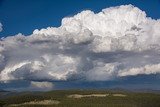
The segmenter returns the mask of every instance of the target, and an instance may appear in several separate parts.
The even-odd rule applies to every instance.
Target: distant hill
[[[3,92],[10,92],[2,89],[1,89],[0,88],[0,93]]]
[[[14,95],[18,92],[14,92],[5,90],[0,90],[0,99],[2,99],[8,97],[12,95]]]

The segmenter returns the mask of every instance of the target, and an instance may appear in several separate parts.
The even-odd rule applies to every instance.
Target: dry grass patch
[[[59,104],[60,102],[61,101],[53,100],[44,100],[42,101],[32,101],[19,104],[13,104],[9,105],[9,107],[13,107],[27,105],[50,105]]]
[[[111,95],[115,97],[126,97],[126,95],[122,94],[93,94],[85,95],[77,94],[74,94],[66,96],[69,98],[78,98],[91,97],[105,97]]]
[[[85,95],[75,94],[71,94],[73,95],[68,95],[68,98],[77,98],[90,97],[105,97],[109,95],[110,94],[95,94]]]
[[[113,96],[118,97],[126,97],[126,95],[122,94],[113,94]]]

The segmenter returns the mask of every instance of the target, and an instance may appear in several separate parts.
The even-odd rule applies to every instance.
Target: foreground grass
[[[13,105],[17,107],[160,107],[160,94],[148,93],[139,93],[125,92],[111,91],[93,90],[61,90],[57,91],[43,92],[36,93],[32,93],[28,92],[19,94],[21,95],[16,96],[12,96],[4,99],[0,101],[1,107],[2,105],[5,107],[13,107]],[[42,104],[43,101],[47,101],[47,100],[51,101],[51,100],[59,102],[60,103],[52,104]],[[86,96],[84,97],[77,98],[71,97],[67,97],[72,95],[77,95]],[[40,104],[34,103],[35,104],[29,102],[41,102]],[[94,95],[102,95],[102,97],[98,97]],[[107,96],[103,96],[103,94],[105,95]]]

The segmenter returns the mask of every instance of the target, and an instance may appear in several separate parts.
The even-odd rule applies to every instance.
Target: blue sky
[[[21,33],[27,35],[32,34],[32,33],[34,29],[38,29],[45,28],[51,26],[56,26],[54,27],[60,26],[62,18],[68,16],[72,16],[83,10],[89,9],[95,11],[93,12],[98,12],[105,8],[112,6],[116,6],[124,4],[130,4],[134,5],[147,13],[147,16],[157,19],[160,18],[160,11],[159,13],[160,7],[160,0],[0,0],[0,21],[3,25],[3,30],[0,34],[0,37],[12,36],[18,33]]]

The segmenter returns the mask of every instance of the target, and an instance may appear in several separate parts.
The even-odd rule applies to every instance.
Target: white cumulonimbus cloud
[[[160,39],[160,19],[156,20],[146,16],[146,13],[138,8],[131,5],[121,5],[123,6],[112,7],[104,9],[98,13],[88,10],[83,11],[72,17],[67,17],[62,19],[62,23],[60,27],[49,27],[45,29],[38,30],[34,30],[33,34],[26,36],[20,34],[10,37],[2,38],[0,42],[0,81],[7,81],[23,79],[31,81],[47,81],[76,80],[99,81],[109,80],[125,76],[129,76],[143,74],[155,74],[160,73],[160,45],[159,47]]]

